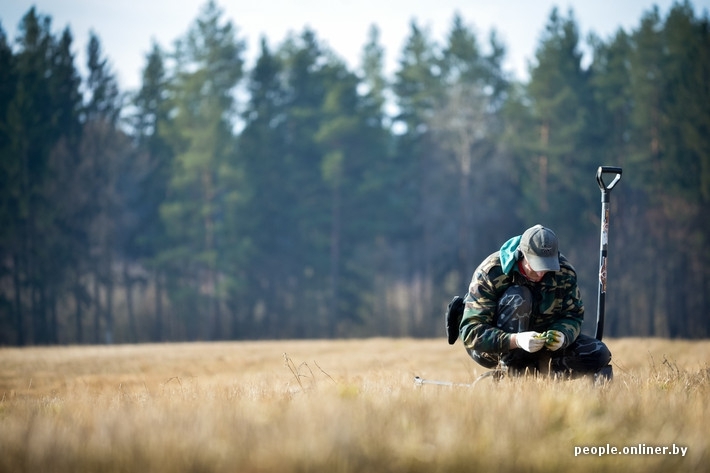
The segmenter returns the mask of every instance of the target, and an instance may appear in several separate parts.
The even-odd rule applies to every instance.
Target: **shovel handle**
[[[600,166],[597,171],[596,177],[599,187],[602,192],[607,192],[611,191],[621,178],[622,172],[622,167],[604,166]],[[608,184],[604,182],[603,174],[614,174],[615,176],[613,180]]]

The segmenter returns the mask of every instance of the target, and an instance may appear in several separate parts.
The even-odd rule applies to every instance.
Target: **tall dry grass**
[[[710,342],[625,339],[607,341],[613,352],[616,378],[612,384],[595,388],[587,379],[562,382],[539,378],[505,379],[497,383],[486,377],[474,387],[414,386],[414,376],[468,383],[484,371],[467,358],[460,344],[450,348],[444,340],[371,339],[331,341],[279,341],[233,343],[0,349],[0,472],[445,472],[572,471],[576,472],[635,471],[653,472],[706,471],[709,458],[708,439],[710,372]],[[574,446],[684,446],[687,455],[643,455],[574,456]]]

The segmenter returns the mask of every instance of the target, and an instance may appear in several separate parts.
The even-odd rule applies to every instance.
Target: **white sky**
[[[361,54],[370,25],[375,24],[380,28],[380,41],[385,49],[386,73],[390,74],[394,71],[404,43],[410,34],[410,22],[415,19],[420,27],[427,28],[435,41],[443,44],[456,12],[460,13],[465,23],[472,27],[481,43],[486,44],[491,30],[495,28],[507,48],[506,68],[520,79],[527,79],[527,64],[532,59],[540,37],[553,6],[558,6],[564,16],[572,7],[583,41],[591,31],[608,40],[620,27],[628,31],[637,28],[643,13],[657,4],[664,18],[674,2],[670,0],[362,0],[217,0],[218,4],[237,28],[238,36],[247,42],[247,67],[251,67],[259,50],[260,37],[265,36],[271,48],[277,47],[290,32],[301,33],[306,25],[316,32],[317,38],[345,60],[352,69],[359,67]],[[84,53],[92,28],[97,34],[122,90],[136,89],[140,83],[140,74],[153,39],[164,48],[172,49],[173,41],[186,33],[207,0],[4,0],[0,4],[0,24],[13,43],[20,18],[35,4],[38,13],[50,16],[55,35],[68,25],[73,33],[77,67],[84,71]],[[710,10],[710,0],[693,0],[692,4],[698,17]]]

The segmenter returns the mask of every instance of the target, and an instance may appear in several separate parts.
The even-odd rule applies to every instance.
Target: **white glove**
[[[515,341],[517,346],[522,349],[526,351],[531,353],[539,351],[543,347],[545,343],[545,339],[540,337],[540,333],[533,331],[528,331],[526,332],[522,332],[515,334]]]
[[[565,336],[561,331],[551,330],[546,332],[547,337],[546,338],[545,346],[548,350],[555,351],[562,347],[565,341]]]

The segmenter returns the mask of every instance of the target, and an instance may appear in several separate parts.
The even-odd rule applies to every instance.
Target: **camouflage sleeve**
[[[510,335],[495,326],[495,319],[500,291],[499,286],[500,282],[506,278],[499,265],[495,264],[495,254],[486,259],[476,270],[470,284],[468,293],[465,299],[465,308],[460,327],[460,335],[466,348],[484,352],[505,353],[509,351]]]
[[[572,266],[563,261],[561,267],[561,298],[561,303],[559,312],[560,316],[548,326],[548,330],[557,330],[565,334],[565,343],[563,348],[565,348],[575,341],[578,336],[579,336],[584,318],[584,306],[582,300],[580,291],[578,287],[576,273]]]

